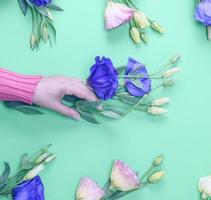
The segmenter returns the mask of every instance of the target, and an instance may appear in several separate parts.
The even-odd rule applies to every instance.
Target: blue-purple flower
[[[53,1],[51,0],[30,0],[31,2],[37,6],[46,6],[46,5],[51,3]]]
[[[91,87],[99,99],[106,100],[111,99],[116,93],[116,91],[118,87],[118,74],[112,63],[111,59],[103,57],[102,58],[98,57],[95,58],[96,63],[92,66],[90,70],[90,74],[87,80],[87,84]]]
[[[126,74],[125,82],[125,86],[128,92],[133,96],[141,97],[150,92],[151,90],[151,80],[149,77],[146,67],[142,64],[132,58],[129,58],[128,63],[126,69],[125,76]],[[141,77],[137,79],[129,78],[129,76],[139,76]]]
[[[198,5],[195,12],[195,16],[196,20],[200,21],[203,25],[207,26],[211,25],[211,0],[202,0]]]
[[[36,176],[36,177],[29,181],[25,181],[19,185],[15,188],[14,188],[12,192],[13,198],[13,200],[43,200],[45,199],[44,194],[44,187],[41,180],[39,176]]]

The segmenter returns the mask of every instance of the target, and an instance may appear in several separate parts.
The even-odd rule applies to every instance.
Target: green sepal
[[[18,0],[20,7],[24,15],[26,15],[28,7],[28,5],[26,1],[24,0]]]

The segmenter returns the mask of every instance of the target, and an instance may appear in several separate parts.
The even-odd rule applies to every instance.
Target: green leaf
[[[5,183],[9,176],[10,172],[10,167],[8,163],[6,161],[4,164],[5,168],[3,172],[0,177],[0,184]]]
[[[24,166],[28,163],[29,157],[27,153],[26,153],[22,155],[20,161],[20,166],[23,170],[24,168]]]
[[[90,109],[95,109],[95,110],[101,105],[101,101],[92,101],[80,100],[76,102],[76,106],[80,109],[82,109],[82,110],[87,108]]]
[[[111,183],[110,177],[106,182],[103,188],[103,189],[106,195],[108,192],[109,192]]]
[[[37,114],[44,114],[44,113],[34,108],[36,106],[26,104],[26,103],[19,102],[13,101],[4,101],[4,105],[9,108],[15,109],[22,113],[30,115]]]
[[[48,28],[50,28],[52,31],[54,36],[55,42],[56,40],[56,29],[50,20],[47,20]]]
[[[48,7],[47,8],[57,11],[64,11],[62,8],[54,4],[50,4],[46,6]]]
[[[18,0],[19,2],[20,7],[24,15],[26,15],[28,6],[27,2],[24,0]]]
[[[34,9],[34,5],[28,0],[25,0],[28,5],[29,6],[33,9]]]
[[[74,104],[81,99],[78,98],[78,97],[70,95],[65,95],[63,98],[64,100]]]
[[[136,98],[131,96],[119,96],[119,99],[123,102],[127,103],[134,104],[138,103],[140,100],[140,98]]]
[[[80,114],[83,119],[91,123],[96,124],[100,124],[99,120],[98,122],[97,120],[92,112],[83,111],[79,110],[77,110]]]
[[[49,10],[45,7],[37,7],[36,5],[36,10],[42,15],[47,17],[51,20],[53,20],[53,18]]]

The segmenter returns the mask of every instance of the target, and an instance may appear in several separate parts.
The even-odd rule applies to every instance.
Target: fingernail
[[[77,121],[80,120],[80,115],[76,115],[72,117],[74,118],[73,119]]]

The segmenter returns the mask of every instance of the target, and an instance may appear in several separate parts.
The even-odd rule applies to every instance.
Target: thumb
[[[57,103],[53,109],[59,113],[68,117],[70,117],[76,120],[79,120],[80,119],[80,115],[77,111],[66,106],[61,103]]]

